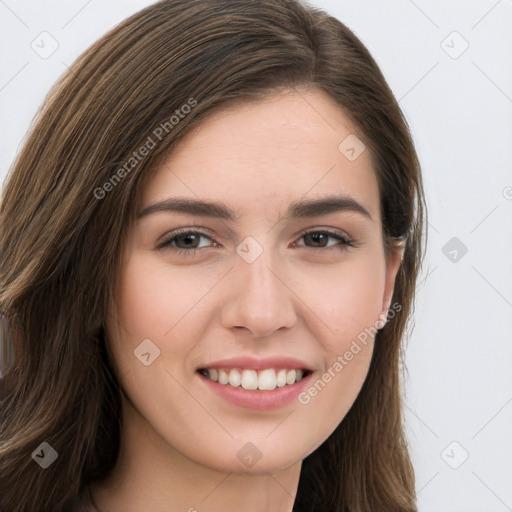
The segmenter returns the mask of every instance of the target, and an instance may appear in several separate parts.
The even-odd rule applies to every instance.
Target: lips
[[[227,359],[213,362],[196,370],[209,380],[224,386],[235,388],[241,388],[245,390],[271,391],[293,385],[309,375],[312,371],[306,363],[295,358],[285,357],[275,357],[259,358],[252,356]]]

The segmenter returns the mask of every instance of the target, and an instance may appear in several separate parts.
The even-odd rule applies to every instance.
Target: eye
[[[354,242],[340,233],[329,230],[309,230],[302,233],[300,238],[307,242],[312,243],[312,246],[307,246],[315,250],[319,250],[323,252],[333,250],[343,250],[346,246],[355,247]],[[303,247],[296,242],[292,245]]]
[[[207,243],[201,243],[201,239],[208,240],[217,246],[221,245],[215,242],[211,237],[202,232],[188,229],[184,229],[175,231],[168,237],[158,244],[157,249],[163,249],[168,248],[179,254],[184,254],[191,255],[195,254],[196,250],[211,246]]]

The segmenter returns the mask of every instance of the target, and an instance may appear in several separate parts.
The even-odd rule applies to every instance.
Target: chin
[[[272,449],[272,453],[265,456],[265,451],[271,451],[264,448],[263,451],[259,451],[254,444],[249,441],[233,454],[212,454],[210,457],[196,460],[200,464],[213,470],[225,473],[231,473],[242,475],[264,476],[281,472],[301,462],[307,454],[303,453],[296,448],[287,450],[283,453],[277,453]]]

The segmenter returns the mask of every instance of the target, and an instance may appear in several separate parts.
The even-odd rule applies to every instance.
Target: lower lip
[[[237,406],[255,410],[266,411],[275,410],[284,407],[293,402],[308,384],[311,379],[313,374],[311,373],[294,384],[285,386],[268,391],[254,390],[247,390],[241,387],[236,387],[220,384],[200,374],[199,375],[205,383],[213,391],[227,401]]]

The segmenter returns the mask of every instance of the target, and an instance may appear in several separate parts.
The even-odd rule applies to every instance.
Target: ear
[[[381,312],[379,316],[379,320],[382,326],[383,327],[387,322],[387,316],[391,303],[397,274],[403,259],[405,248],[405,242],[403,241],[399,243],[394,242],[386,257],[385,286],[383,295]]]

